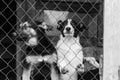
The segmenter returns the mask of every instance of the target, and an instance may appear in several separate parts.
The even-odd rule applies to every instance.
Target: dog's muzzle
[[[70,30],[73,30],[69,27],[68,26],[65,30],[66,35],[67,34],[71,34],[73,32]]]

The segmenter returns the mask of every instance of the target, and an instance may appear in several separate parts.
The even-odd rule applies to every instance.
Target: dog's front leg
[[[55,69],[56,66],[55,65],[51,65],[51,80],[60,80],[60,76],[59,72]]]
[[[59,79],[60,75],[59,77],[60,74],[57,72],[56,67],[58,66],[53,64],[56,63],[57,63],[57,59],[58,59],[56,54],[54,52],[52,55],[43,57],[43,60],[51,64],[51,80],[61,80]]]
[[[84,64],[79,64],[76,69],[77,72],[79,72],[83,73],[84,71]]]
[[[57,58],[58,60],[57,56],[58,55],[54,53],[51,55],[43,56],[42,60],[43,58],[43,61],[50,63],[50,64],[57,63]]]
[[[22,76],[22,80],[30,80],[31,70],[31,65],[29,69],[24,69],[23,72]]]
[[[56,67],[58,66],[53,64],[56,63],[57,63],[57,58],[58,60],[56,53],[51,54],[53,55],[48,55],[44,56],[41,58],[39,59],[43,59],[42,60],[49,63],[50,65],[51,63],[51,80],[60,80],[59,77],[59,75],[55,68]]]
[[[67,66],[67,72],[63,73],[61,72],[61,77],[60,78],[61,78],[61,80],[77,80],[78,78],[77,78],[77,72],[76,69],[74,69],[72,66]],[[65,69],[66,69],[66,68]],[[66,70],[65,70],[66,71]]]
[[[31,72],[33,68],[32,68],[34,64],[38,63],[39,56],[26,56],[26,58],[23,64],[24,66],[22,76],[22,80],[30,80]],[[41,58],[41,57],[40,56],[40,58]]]

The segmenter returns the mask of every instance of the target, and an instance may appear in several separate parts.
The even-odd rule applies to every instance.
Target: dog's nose
[[[69,27],[67,27],[66,30],[69,31],[72,29]]]

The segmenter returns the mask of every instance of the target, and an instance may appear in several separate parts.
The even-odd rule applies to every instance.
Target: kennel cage
[[[80,42],[84,49],[84,52],[85,56],[92,56],[96,58],[100,65],[100,68],[98,69],[94,68],[93,66],[88,63],[85,63],[85,70],[86,72],[82,74],[79,75],[83,76],[78,79],[81,80],[88,80],[86,79],[93,80],[102,80],[102,71],[103,67],[102,66],[103,62],[103,58],[101,57],[103,54],[103,7],[103,0],[1,0],[0,4],[2,5],[0,11],[1,9],[0,22],[1,20],[0,29],[1,34],[0,37],[0,65],[1,63],[0,72],[0,76],[2,80],[21,80],[22,68],[21,69],[22,64],[21,63],[21,59],[22,55],[26,52],[26,47],[24,43],[25,42],[20,42],[15,39],[11,34],[16,30],[18,25],[22,22],[27,21],[33,22],[34,20],[45,21],[49,26],[53,26],[54,28],[54,30],[49,32],[47,32],[47,34],[50,39],[54,44],[55,45],[59,38],[59,33],[56,29],[58,19],[59,20],[64,20],[67,18],[71,18],[75,20],[79,23],[79,22],[83,22],[86,26],[89,29],[80,34]]]

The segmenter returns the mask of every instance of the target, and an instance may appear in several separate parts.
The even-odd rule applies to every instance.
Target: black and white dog
[[[85,30],[83,29],[86,29],[85,25],[83,23],[79,23],[79,24],[75,22],[75,21],[71,19],[68,19],[64,21],[59,20],[61,21],[58,21],[58,25],[57,29],[61,32],[60,38],[57,44],[56,49],[57,49],[58,61],[57,63],[59,67],[61,74],[61,79],[64,80],[76,80],[78,79],[77,74],[79,73],[77,73],[78,71],[83,72],[84,72],[84,67],[83,60],[90,61],[88,62],[92,63],[96,61],[92,59],[95,59],[90,57],[88,58],[84,58],[83,54],[82,47],[79,40],[80,40],[79,33],[83,31]],[[95,66],[98,66],[97,62]]]
[[[40,22],[36,21],[35,23],[31,24],[28,22],[21,23],[18,32],[14,33],[14,35],[16,35],[18,40],[20,40],[24,41],[26,46],[27,46],[26,53],[23,57],[23,64],[22,62],[23,67],[22,80],[30,80],[31,77],[31,73],[33,73],[32,75],[34,76],[33,79],[36,80],[45,80],[43,79],[50,80],[58,80],[58,75],[55,74],[58,74],[59,70],[58,71],[56,63],[57,59],[57,55],[56,50],[54,46],[46,36],[45,31],[49,29],[45,22]],[[41,73],[42,76],[38,75]],[[47,78],[42,78],[45,77]],[[49,75],[49,79],[48,77]],[[40,67],[41,66],[43,67]]]

